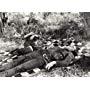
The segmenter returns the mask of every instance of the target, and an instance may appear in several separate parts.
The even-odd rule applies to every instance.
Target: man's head
[[[58,60],[62,60],[64,57],[62,51],[59,47],[55,47],[53,48],[49,48],[48,50],[50,54],[52,59]]]
[[[63,56],[61,52],[55,52],[54,57],[56,60],[62,60],[63,58]]]

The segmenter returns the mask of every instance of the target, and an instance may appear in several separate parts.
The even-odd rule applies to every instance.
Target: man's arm
[[[58,67],[65,67],[69,65],[70,63],[71,62],[67,62],[63,60],[64,61],[53,61],[47,64],[45,68],[48,70],[50,70],[50,67],[51,69],[54,65]]]
[[[55,66],[57,62],[55,61],[51,61],[53,62],[48,63],[45,68],[48,70],[50,70],[50,68],[54,66],[54,64]]]
[[[66,67],[74,62],[73,59],[74,59],[74,55],[71,53],[69,53],[65,59],[61,61],[62,60],[53,61],[51,62],[46,65],[46,69],[48,70],[55,65],[55,66],[60,67]]]

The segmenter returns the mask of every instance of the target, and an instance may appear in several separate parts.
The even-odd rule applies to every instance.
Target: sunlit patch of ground
[[[4,58],[5,58],[2,53],[2,52],[7,51],[8,51],[12,50],[18,46],[15,42],[11,41],[13,42],[8,41],[4,42],[1,38],[0,40],[0,60]]]
[[[90,74],[89,74],[81,69],[79,66],[75,65],[74,66],[68,67],[64,68],[66,67],[60,68],[62,67],[55,68],[48,72],[47,72],[44,70],[37,74],[32,75],[31,78],[32,76],[39,77],[86,77],[90,76]]]

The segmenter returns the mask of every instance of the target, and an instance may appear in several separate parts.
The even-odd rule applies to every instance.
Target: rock
[[[36,73],[39,73],[40,71],[40,69],[38,68],[36,68],[32,70]]]
[[[30,75],[30,74],[26,72],[22,72],[24,73],[21,73],[22,77],[29,77]]]

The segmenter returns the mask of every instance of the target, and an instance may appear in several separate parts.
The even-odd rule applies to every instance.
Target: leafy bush
[[[82,39],[84,37],[86,30],[85,32],[84,22],[83,24],[82,19],[79,14],[80,13],[72,13],[68,12],[70,13],[66,12],[62,13],[50,12],[44,12],[40,13],[41,12],[37,13],[30,13],[27,15],[19,13],[10,13],[12,14],[7,16],[10,18],[11,16],[11,19],[9,19],[8,26],[7,24],[4,30],[4,35],[5,37],[10,39],[15,38],[16,38],[15,36],[14,38],[15,34],[19,34],[17,36],[20,34],[21,36],[26,34],[32,31],[33,32],[34,32],[43,36],[47,38],[49,37],[54,38],[65,38],[74,37],[78,39]],[[29,19],[24,19],[27,17]]]

